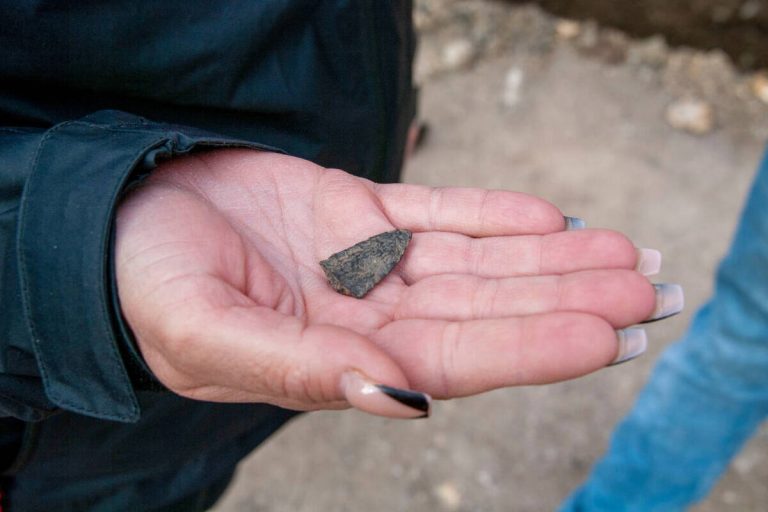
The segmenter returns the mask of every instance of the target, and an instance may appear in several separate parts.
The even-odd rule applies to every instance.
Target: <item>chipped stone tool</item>
[[[393,231],[381,233],[339,252],[320,262],[331,286],[339,293],[360,298],[364,296],[395,267],[403,255],[412,237],[411,231],[400,229]]]

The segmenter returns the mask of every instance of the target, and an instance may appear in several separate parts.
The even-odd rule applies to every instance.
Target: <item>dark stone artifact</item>
[[[394,268],[401,258],[412,237],[410,231],[401,229],[376,235],[342,251],[334,254],[320,263],[332,287],[339,293],[361,298],[365,295]]]

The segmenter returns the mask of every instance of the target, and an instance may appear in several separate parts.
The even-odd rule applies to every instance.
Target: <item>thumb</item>
[[[260,306],[236,307],[231,306],[204,314],[186,315],[183,321],[173,322],[185,333],[168,335],[176,329],[165,327],[162,338],[175,340],[154,353],[162,352],[166,370],[173,368],[177,385],[170,388],[186,396],[205,400],[266,402],[283,407],[300,410],[337,409],[347,404],[371,414],[395,418],[418,418],[429,416],[431,399],[428,394],[409,390],[406,377],[396,362],[368,338],[348,329],[331,325],[306,326],[300,319]],[[146,359],[153,366],[154,356]]]
[[[407,380],[397,363],[369,339],[353,331],[336,326],[322,325],[307,328],[302,334],[308,340],[297,345],[292,358],[299,366],[312,368],[306,373],[310,380],[317,379],[319,388],[323,386],[323,380],[328,379],[325,385],[336,389],[351,406],[371,414],[395,418],[421,418],[430,416],[431,397],[425,393],[408,389]],[[303,351],[302,346],[312,345],[312,349]]]

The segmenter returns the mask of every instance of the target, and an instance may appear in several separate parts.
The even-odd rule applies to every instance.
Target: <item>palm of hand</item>
[[[604,366],[615,351],[613,330],[643,319],[652,306],[652,290],[645,279],[630,270],[634,265],[634,248],[620,235],[602,233],[580,243],[609,247],[607,254],[577,257],[554,250],[548,260],[542,238],[586,235],[560,233],[563,215],[545,202],[517,194],[491,201],[487,193],[476,190],[434,192],[424,188],[399,185],[379,186],[338,171],[328,171],[301,160],[268,153],[227,151],[174,161],[160,170],[120,208],[116,258],[121,305],[150,369],[173,391],[195,398],[226,401],[263,401],[300,409],[345,407],[338,385],[339,373],[351,368],[363,369],[376,380],[401,387],[413,386],[441,397],[460,396],[510,384],[552,381],[573,376]],[[416,235],[402,263],[363,300],[339,295],[328,286],[318,261],[371,235],[398,228],[412,229]],[[622,309],[610,308],[613,288],[625,290],[635,289],[637,298]],[[517,252],[516,261],[507,261],[504,252]],[[551,247],[577,243],[566,239]],[[569,288],[576,299],[563,298]],[[507,218],[517,211],[522,221]],[[561,281],[571,272],[571,285]],[[578,350],[578,358],[568,354],[568,349]]]

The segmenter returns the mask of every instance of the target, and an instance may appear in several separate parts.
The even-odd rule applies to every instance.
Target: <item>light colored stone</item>
[[[582,24],[582,26],[579,35],[577,39],[577,43],[580,47],[588,49],[596,46],[599,40],[599,27],[593,20],[589,20]]]
[[[446,481],[439,485],[434,490],[434,494],[445,510],[449,510],[451,511],[458,510],[461,505],[462,497],[461,499],[461,494],[454,483],[449,481]]]
[[[673,128],[697,135],[704,135],[710,132],[714,129],[715,121],[714,111],[711,105],[704,101],[693,98],[683,98],[674,102],[667,107],[666,114],[666,120]]]
[[[454,70],[462,68],[470,64],[475,56],[475,52],[474,45],[467,39],[456,39],[447,43],[443,48],[441,53],[442,63],[446,70]]]
[[[759,465],[761,461],[760,454],[752,451],[745,451],[738,454],[732,461],[731,466],[736,473],[742,476],[751,474]]]
[[[768,104],[768,74],[764,73],[758,73],[752,78],[751,83],[751,89],[754,95],[764,103]]]
[[[750,20],[755,18],[760,12],[763,8],[762,2],[759,0],[748,0],[743,3],[738,12],[739,17],[744,20]]]
[[[502,97],[502,104],[508,108],[513,108],[521,102],[522,97],[521,92],[525,76],[524,71],[520,67],[514,66],[508,70],[505,76]]]
[[[627,63],[634,65],[641,65],[653,68],[662,68],[666,63],[668,58],[669,50],[668,46],[664,37],[660,35],[656,35],[635,43],[629,46],[627,53]]]
[[[556,34],[560,39],[567,40],[573,39],[579,36],[581,32],[581,25],[578,21],[566,19],[561,19],[556,23],[555,30]]]

